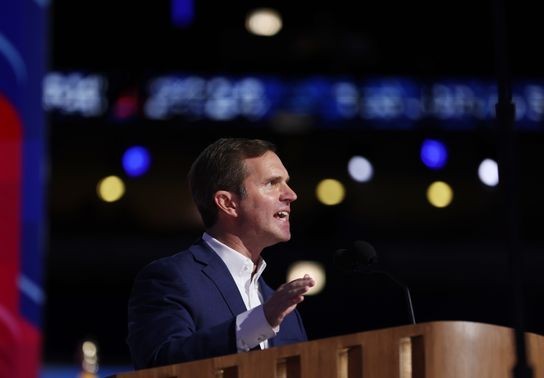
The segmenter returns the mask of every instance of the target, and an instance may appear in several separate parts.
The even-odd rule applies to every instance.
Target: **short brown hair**
[[[208,228],[214,225],[217,220],[217,209],[213,197],[217,191],[222,190],[233,192],[243,197],[245,193],[243,182],[247,175],[244,160],[250,158],[259,157],[270,151],[276,151],[275,145],[270,142],[258,139],[234,138],[221,138],[205,148],[192,164],[188,176],[189,183],[193,199],[201,215],[204,225]]]

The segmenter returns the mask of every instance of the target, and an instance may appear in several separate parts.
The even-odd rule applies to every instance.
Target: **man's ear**
[[[225,213],[227,215],[233,216],[237,216],[237,196],[231,192],[222,190],[215,192],[214,199],[215,203],[218,208],[218,211]]]

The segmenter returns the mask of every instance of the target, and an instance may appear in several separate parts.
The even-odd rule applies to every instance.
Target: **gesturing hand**
[[[263,308],[265,316],[268,322],[272,327],[276,327],[280,325],[284,318],[296,308],[296,305],[304,300],[303,295],[308,292],[309,289],[315,285],[315,280],[306,274],[303,278],[293,280],[280,286],[270,298],[264,303]]]

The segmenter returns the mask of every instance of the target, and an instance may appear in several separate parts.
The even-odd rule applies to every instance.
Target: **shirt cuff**
[[[279,331],[280,327],[271,327],[264,314],[263,306],[261,305],[236,316],[236,334],[238,351],[248,351],[268,339],[276,335]]]

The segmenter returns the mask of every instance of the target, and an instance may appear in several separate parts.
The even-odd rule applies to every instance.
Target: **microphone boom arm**
[[[403,289],[407,306],[409,311],[410,318],[411,324],[416,324],[415,314],[414,312],[412,300],[410,291],[407,285],[402,282],[391,274],[385,271],[381,270],[376,270],[358,269],[358,273],[364,273],[383,274]]]

